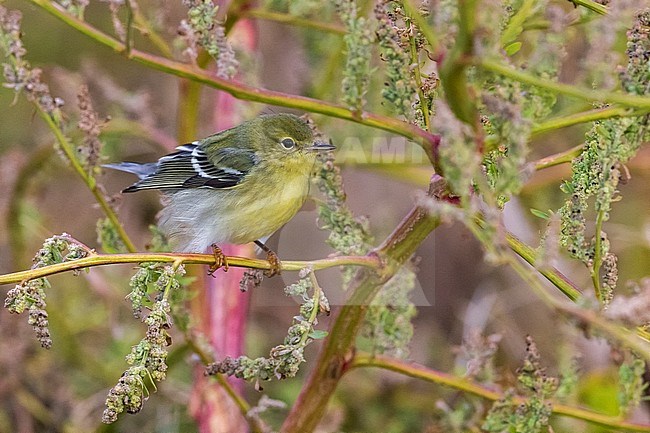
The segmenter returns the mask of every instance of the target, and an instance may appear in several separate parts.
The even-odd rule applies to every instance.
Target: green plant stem
[[[596,297],[602,305],[605,301],[600,284],[600,270],[602,263],[602,230],[605,214],[604,210],[599,210],[597,214],[595,230],[595,234],[594,257],[591,269],[591,277],[595,292]]]
[[[544,121],[532,127],[531,132],[533,136],[556,130],[562,128],[578,124],[596,121],[614,117],[640,116],[648,112],[644,110],[640,112],[623,107],[608,107],[604,108],[596,109],[565,116],[561,116]]]
[[[460,391],[493,401],[504,399],[504,394],[495,391],[486,387],[463,378],[415,364],[381,355],[372,355],[364,353],[357,353],[349,365],[349,370],[364,367],[372,367],[384,369],[429,382],[451,387]],[[554,414],[578,419],[601,426],[621,430],[650,432],[650,425],[632,423],[624,421],[617,417],[613,417],[601,414],[588,410],[552,402],[551,409]],[[516,396],[513,401],[518,404],[526,403],[524,398]]]
[[[526,22],[533,12],[534,8],[534,0],[524,0],[517,9],[515,13],[509,18],[506,28],[502,31],[500,39],[500,47],[505,48],[510,44],[514,43],[523,30],[523,24]]]
[[[543,286],[538,278],[518,260],[512,254],[501,254],[500,256],[522,278],[538,297],[542,301],[548,306],[579,321],[579,327],[589,326],[626,346],[650,362],[650,342],[644,338],[643,334],[636,331],[636,334],[628,330],[621,325],[606,319],[597,311],[584,309],[555,296],[550,294]],[[554,270],[538,269],[538,271],[570,298],[572,293],[576,298],[571,301],[577,300],[580,296],[580,291],[567,279],[559,272]],[[520,257],[530,264],[535,264],[535,254],[533,250],[523,244],[514,235],[506,234],[508,244]],[[478,231],[483,223],[479,220],[476,225],[467,224],[467,226],[483,244],[486,249],[494,248],[492,244],[485,243],[486,239]]]
[[[386,281],[390,279],[404,262],[412,255],[420,244],[440,223],[438,219],[428,215],[425,209],[415,206],[381,246],[369,253],[368,257],[375,257],[386,266],[379,272],[362,272],[357,276],[355,288],[346,303],[342,306],[333,322],[310,374],[288,416],[280,429],[284,433],[308,433],[314,430],[325,412],[329,400],[335,390],[353,355],[356,339],[371,300]]]
[[[537,255],[535,250],[517,238],[513,233],[506,232],[506,241],[511,250],[536,269],[542,275],[547,279],[567,297],[573,301],[577,301],[582,295],[581,291],[565,276],[559,271],[552,267],[542,267],[536,264]]]
[[[148,253],[129,253],[127,254],[94,254],[87,257],[47,266],[8,274],[0,275],[0,285],[15,283],[65,272],[99,266],[117,264],[151,262],[170,263],[181,261],[185,264],[197,264],[210,265],[214,264],[214,256],[210,254]],[[379,259],[373,256],[340,256],[310,261],[281,261],[281,267],[283,271],[299,271],[308,267],[314,270],[320,270],[340,266],[358,266],[377,270],[381,269],[382,265]],[[229,256],[227,259],[229,266],[266,270],[270,269],[270,264],[267,260],[252,259],[234,256]]]
[[[416,126],[391,117],[367,112],[354,112],[342,106],[316,99],[258,88],[232,81],[221,79],[208,72],[186,64],[174,61],[133,49],[129,54],[129,58],[150,68],[193,81],[227,92],[239,99],[299,109],[356,122],[361,124],[380,129],[404,136],[421,145],[432,162],[436,161],[435,149],[439,143],[440,137],[423,130]],[[124,53],[126,48],[123,43],[98,30],[89,24],[67,13],[57,4],[44,0],[28,0],[83,34],[119,53]]]
[[[466,70],[469,65],[466,60],[473,55],[474,32],[476,25],[476,0],[458,0],[458,7],[459,14],[458,23],[458,32],[455,39],[455,44],[445,56],[439,70],[441,85],[444,91],[447,104],[456,117],[469,125],[476,131],[478,130],[478,112],[474,99],[470,94],[467,81]]]
[[[527,20],[523,25],[523,31],[538,30],[547,30],[553,26],[550,20],[545,19],[538,17]],[[589,16],[580,16],[565,24],[569,27],[580,26],[586,24],[599,17]]]
[[[584,309],[548,293],[537,278],[530,273],[515,257],[506,256],[508,263],[519,275],[542,301],[550,307],[566,315],[575,319],[579,322],[578,327],[591,327],[635,352],[639,356],[650,362],[650,342],[637,332],[632,332],[621,325],[604,318],[599,311]]]
[[[430,46],[435,56],[439,49],[439,43],[438,39],[424,16],[420,14],[416,7],[412,4],[411,0],[403,0],[402,4],[408,17],[414,21],[420,31],[423,35]]]
[[[592,0],[570,0],[576,7],[581,6],[586,8],[601,15],[604,15],[608,13],[608,8],[605,6]]]
[[[166,58],[173,58],[173,53],[168,44],[152,27],[148,21],[141,12],[136,0],[128,0],[127,4],[131,3],[131,7],[133,14],[134,22],[144,37],[148,38],[151,42]]]
[[[72,146],[62,131],[50,115],[44,112],[38,104],[36,104],[39,113],[48,125],[53,133],[60,147],[68,159],[73,168],[81,178],[95,198],[95,199],[104,213],[111,222],[128,251],[133,252],[137,251],[135,246],[124,229],[112,207],[110,206],[103,193],[97,186],[96,180],[88,174],[78,160],[75,154]]]
[[[429,116],[429,106],[428,102],[425,98],[422,89],[422,83],[419,56],[416,44],[416,35],[417,29],[409,20],[407,24],[409,28],[409,36],[410,48],[411,62],[413,66],[413,73],[416,84],[418,96],[420,103],[420,107],[423,117],[426,131],[431,131],[431,128]]]
[[[179,100],[177,116],[178,130],[177,137],[180,143],[186,143],[195,139],[198,135],[199,113],[201,105],[201,100],[202,86],[197,82],[190,80],[182,80],[179,84]],[[204,68],[208,66],[213,58],[205,51],[201,51],[197,59],[197,63],[199,67]]]
[[[577,86],[565,84],[538,77],[515,69],[496,60],[485,58],[474,58],[473,64],[484,69],[513,79],[518,81],[539,87],[582,100],[593,101],[597,101],[609,103],[616,103],[623,106],[646,110],[650,109],[650,97],[645,97],[628,94],[603,91],[594,90]]]
[[[127,12],[126,21],[126,33],[125,37],[126,53],[127,57],[133,47],[133,33],[134,13],[132,5],[130,0],[124,0],[124,5]]]
[[[540,170],[565,163],[569,163],[575,158],[581,154],[585,145],[581,144],[565,151],[554,154],[540,159],[532,163],[534,164],[535,170]]]
[[[284,13],[280,13],[256,8],[242,11],[241,14],[241,18],[252,18],[271,21],[321,31],[338,35],[345,35],[346,31],[344,28],[338,25],[319,21],[314,19],[307,19]]]
[[[313,307],[312,308],[309,317],[307,320],[313,330],[316,324],[316,320],[318,315],[320,311],[320,301],[322,290],[318,282],[314,271],[312,269],[309,273],[311,284],[313,289],[312,302]],[[300,341],[299,346],[304,346],[306,343],[309,336],[310,332],[305,332],[302,336]]]

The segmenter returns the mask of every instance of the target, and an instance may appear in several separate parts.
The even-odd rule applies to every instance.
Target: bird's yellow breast
[[[297,160],[276,162],[280,165],[265,171],[263,166],[253,179],[245,180],[235,187],[226,189],[202,189],[182,190],[172,194],[167,198],[169,202],[161,211],[159,224],[164,233],[168,236],[173,247],[180,251],[203,252],[213,243],[226,243],[245,244],[271,235],[291,219],[299,210],[309,192],[311,165],[307,160]],[[283,171],[278,176],[278,167]],[[265,177],[264,173],[274,173]]]
[[[233,224],[230,225],[231,231],[231,238],[229,242],[241,244],[251,242],[269,235],[279,229],[297,213],[309,192],[310,175],[312,164],[306,164],[304,160],[284,160],[281,167],[274,167],[268,172],[275,173],[282,169],[282,175],[264,176],[254,182],[245,182],[233,189],[240,190],[232,196],[236,202],[230,208],[235,212]],[[237,224],[236,221],[247,222],[244,224]],[[242,197],[246,197],[245,201]]]

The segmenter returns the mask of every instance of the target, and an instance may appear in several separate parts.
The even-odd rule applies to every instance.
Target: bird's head
[[[263,143],[259,151],[264,153],[269,157],[285,163],[293,162],[298,163],[305,160],[314,161],[317,152],[333,150],[334,146],[327,142],[316,140],[313,132],[306,120],[291,114],[281,113],[261,116],[257,119],[259,123],[254,127],[258,130],[256,135],[262,139]]]

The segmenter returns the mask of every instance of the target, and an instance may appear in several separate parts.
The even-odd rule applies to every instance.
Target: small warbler
[[[238,244],[254,242],[267,253],[272,266],[271,275],[279,270],[277,256],[264,245],[261,239],[269,236],[291,219],[301,207],[309,191],[310,177],[318,151],[328,151],[334,149],[333,145],[315,140],[314,134],[305,120],[290,114],[274,114],[261,116],[203,139],[177,147],[177,151],[150,163],[127,162],[103,165],[105,167],[135,174],[140,180],[122,191],[127,193],[156,188],[163,192],[163,208],[159,216],[159,225],[174,250],[186,252],[205,252],[211,245],[217,259],[213,271],[218,267],[220,251],[216,245],[224,242]]]

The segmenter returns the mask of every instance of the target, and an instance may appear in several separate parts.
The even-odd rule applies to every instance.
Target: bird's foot
[[[268,247],[261,241],[257,240],[258,241],[253,242],[265,252],[267,253],[267,260],[270,266],[270,269],[264,271],[264,276],[269,278],[281,273],[281,263],[279,258],[277,254]]]
[[[267,260],[270,265],[270,269],[264,271],[264,275],[269,278],[281,273],[281,263],[279,257],[274,251],[270,250],[267,253]]]
[[[214,277],[214,273],[219,269],[223,267],[225,272],[227,272],[229,268],[229,265],[226,257],[220,247],[216,244],[212,244],[211,246],[213,254],[215,260],[214,264],[210,265],[208,272],[208,275]]]

